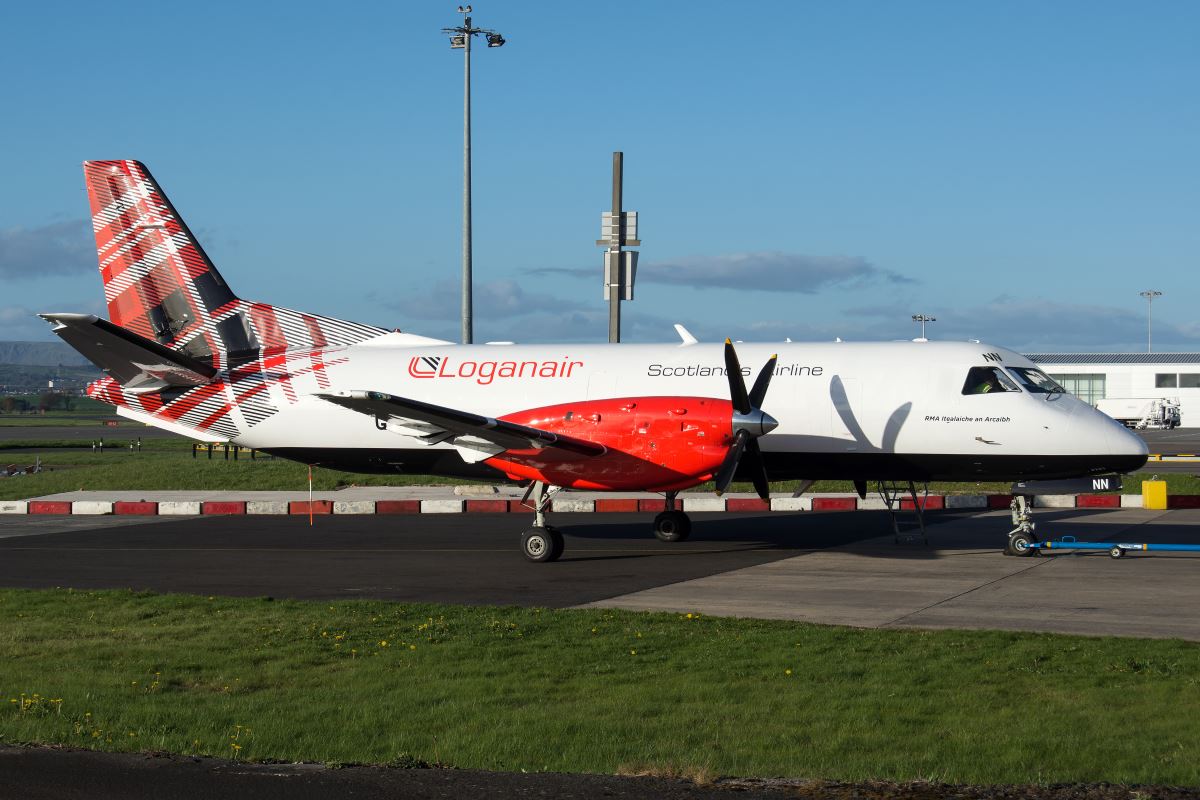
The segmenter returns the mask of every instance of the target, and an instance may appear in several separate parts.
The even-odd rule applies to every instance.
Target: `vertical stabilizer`
[[[143,163],[134,160],[86,161],[84,167],[102,279],[111,322],[120,327],[220,369],[279,353],[352,345],[387,333],[382,328],[293,311],[268,304],[244,301],[234,294]]]
[[[84,167],[102,279],[110,319],[114,324],[168,347],[176,348],[203,330],[206,324],[237,299],[146,168],[139,161],[86,161]],[[204,343],[209,353],[222,348],[210,339]]]

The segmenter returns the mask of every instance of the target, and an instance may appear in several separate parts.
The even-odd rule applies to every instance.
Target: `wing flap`
[[[563,436],[547,431],[485,416],[379,392],[357,390],[333,394],[318,394],[317,397],[365,415],[373,416],[384,427],[395,427],[426,430],[426,426],[389,422],[393,419],[415,421],[432,425],[450,435],[457,447],[480,451],[480,440],[499,446],[505,450],[518,450],[554,448],[586,456],[599,456],[607,452],[604,446],[593,442]],[[424,437],[436,436],[436,432],[431,432]]]

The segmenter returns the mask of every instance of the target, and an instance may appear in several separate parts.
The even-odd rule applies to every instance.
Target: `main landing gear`
[[[656,516],[653,525],[655,536],[660,540],[666,542],[679,542],[687,539],[691,531],[691,521],[689,516],[681,510],[676,510],[676,502],[677,492],[667,492],[665,496],[665,510]]]
[[[535,511],[534,526],[524,531],[521,537],[521,552],[527,560],[540,563],[559,560],[564,550],[563,535],[554,527],[546,523],[546,516],[550,507],[552,495],[558,491],[558,487],[547,486],[544,482],[533,482],[523,498],[522,503]],[[666,492],[665,510],[656,516],[653,525],[654,535],[663,542],[680,542],[686,540],[690,534],[692,526],[690,517],[677,507],[677,492]]]
[[[557,561],[564,551],[564,541],[561,533],[555,528],[546,524],[546,513],[550,506],[551,497],[558,487],[548,487],[545,483],[538,481],[532,484],[521,502],[535,510],[535,525],[523,533],[521,539],[522,553],[527,560],[535,562]]]

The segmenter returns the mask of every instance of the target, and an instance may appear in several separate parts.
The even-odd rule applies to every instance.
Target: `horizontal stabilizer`
[[[170,387],[193,387],[211,383],[218,371],[213,367],[93,315],[72,313],[39,315],[53,325],[53,332],[121,384],[125,391],[136,394],[155,392]]]
[[[317,394],[322,399],[385,422],[391,419],[414,420],[431,425],[448,435],[437,437],[436,442],[452,437],[459,446],[478,450],[475,440],[483,440],[507,449],[524,450],[536,448],[555,448],[586,456],[599,456],[607,452],[604,446],[593,442],[562,436],[551,432],[467,412],[373,391],[352,391],[338,394]]]

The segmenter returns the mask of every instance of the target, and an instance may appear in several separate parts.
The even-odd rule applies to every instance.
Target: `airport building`
[[[1074,395],[1094,405],[1105,399],[1173,400],[1178,402],[1182,427],[1200,427],[1200,353],[1083,353],[1079,354],[1028,354],[1027,357]]]

